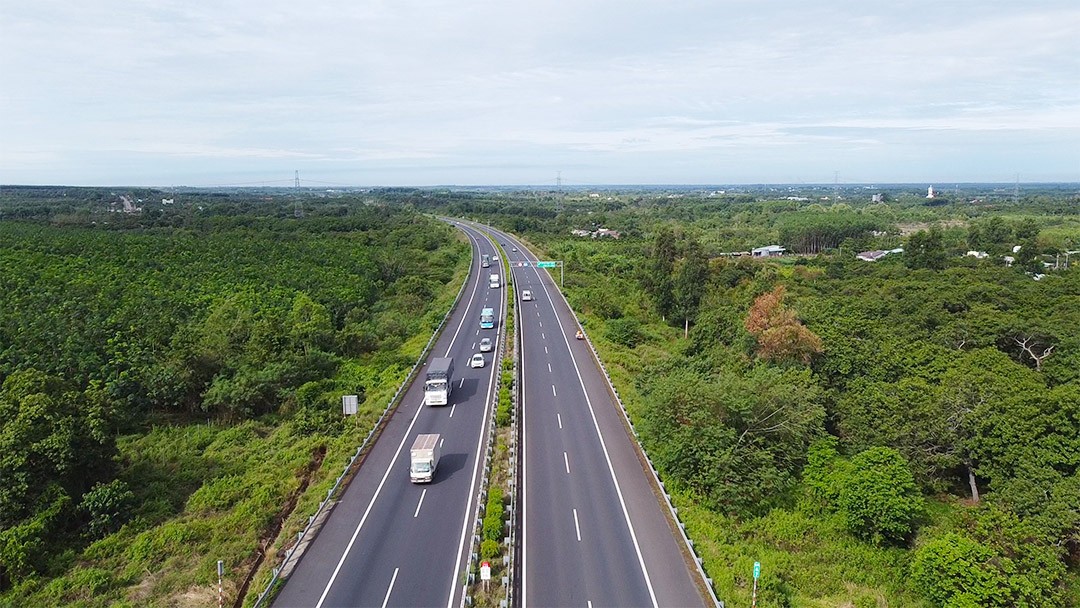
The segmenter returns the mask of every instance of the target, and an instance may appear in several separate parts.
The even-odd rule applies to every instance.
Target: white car
[[[533,296],[530,290],[523,290],[521,296],[523,301],[531,301],[533,300]]]
[[[477,353],[473,355],[470,361],[470,367],[475,368],[483,368],[485,364],[484,357],[481,353]]]
[[[481,352],[488,352],[492,350],[493,344],[491,338],[485,337],[480,340],[479,344],[479,348]]]

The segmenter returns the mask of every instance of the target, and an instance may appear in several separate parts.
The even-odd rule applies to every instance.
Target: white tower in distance
[[[934,186],[929,186],[927,190],[927,193],[926,197],[927,199],[931,199],[935,197],[935,193],[933,187]]]

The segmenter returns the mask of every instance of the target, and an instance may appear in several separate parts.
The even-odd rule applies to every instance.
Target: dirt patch
[[[927,230],[933,226],[937,226],[943,229],[959,227],[964,227],[968,225],[967,220],[953,219],[940,221],[900,224],[897,226],[901,236],[908,236],[917,232]]]

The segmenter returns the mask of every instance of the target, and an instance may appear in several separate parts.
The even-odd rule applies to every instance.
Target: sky
[[[366,186],[823,183],[1080,182],[1080,4],[1073,0],[561,0],[213,0],[0,0],[0,184],[195,186],[291,185],[297,171],[304,186]]]

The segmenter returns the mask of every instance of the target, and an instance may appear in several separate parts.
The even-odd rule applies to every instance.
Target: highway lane
[[[479,253],[495,253],[490,243],[475,231],[465,228],[474,246],[474,265],[466,290],[430,356],[451,356],[455,360],[454,385],[449,406],[423,407],[423,369],[409,389],[342,496],[272,604],[277,607],[384,606],[459,606],[462,601],[468,542],[478,510],[476,499],[484,437],[491,411],[493,379],[498,366],[492,364],[494,352],[485,353],[486,367],[474,370],[467,365],[482,336],[502,339],[505,287],[490,290],[486,281],[489,270],[480,268]],[[409,453],[413,438],[422,433],[440,433],[444,448],[433,484],[413,484],[408,481]],[[494,307],[497,321],[496,329],[479,330],[479,315],[482,307]]]
[[[522,345],[522,493],[520,565],[521,598],[523,606],[706,606],[696,569],[692,568],[655,493],[604,380],[586,344],[572,339],[577,327],[572,314],[551,278],[531,265],[527,267],[513,266],[516,292],[530,288],[536,299],[532,302],[519,302]],[[511,264],[527,260],[525,249],[507,234],[498,238],[520,251],[508,253]]]

